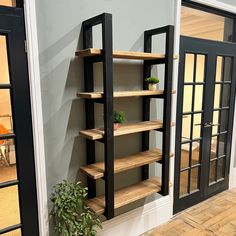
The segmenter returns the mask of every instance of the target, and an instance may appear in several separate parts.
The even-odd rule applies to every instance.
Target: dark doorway
[[[16,8],[13,3],[12,7],[1,6],[0,9],[0,235],[23,236],[39,236],[38,225],[37,197],[36,188],[35,169],[32,128],[30,94],[27,67],[27,56],[25,50],[25,39],[24,16],[22,8]],[[17,4],[22,1],[16,1]]]

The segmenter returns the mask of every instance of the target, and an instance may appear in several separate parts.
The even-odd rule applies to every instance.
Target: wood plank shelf
[[[164,90],[158,90],[154,91],[148,90],[141,90],[139,91],[120,91],[114,92],[113,97],[116,98],[129,97],[154,96],[162,95],[164,94]],[[77,95],[78,97],[86,99],[98,99],[103,98],[103,92],[78,92]],[[173,89],[172,94],[174,94],[177,92],[174,90]]]
[[[113,53],[113,58],[121,59],[125,59],[142,60],[154,60],[163,59],[165,58],[165,54],[154,53],[138,52],[126,51],[122,51],[114,50]],[[102,55],[102,49],[94,48],[87,48],[89,49],[80,50],[76,52],[76,56],[83,57],[90,57]],[[179,57],[176,55],[174,55],[173,59],[177,59]]]
[[[115,159],[114,164],[114,172],[115,174],[145,165],[158,161],[162,160],[162,153],[160,149],[155,149],[151,150],[142,152],[132,155],[120,158]],[[103,178],[105,169],[104,162],[100,162],[94,164],[88,165],[80,168],[83,172],[93,179],[96,179]],[[173,157],[173,154],[171,152],[170,157]]]
[[[155,120],[157,121],[146,121],[134,123],[130,123],[122,125],[121,126],[120,128],[114,131],[114,136],[119,136],[129,134],[136,133],[153,130],[160,129],[163,127],[163,122],[159,120]],[[103,128],[98,128],[96,129],[92,129],[81,131],[79,132],[80,136],[87,138],[91,140],[98,140],[103,138],[104,132]],[[173,121],[172,123],[172,127],[174,125]]]
[[[115,192],[115,198],[114,200],[115,204],[115,209],[119,208],[128,204],[144,198],[161,191],[161,181],[159,177],[155,177],[141,182],[137,184],[132,185],[128,187],[123,188]],[[102,195],[86,201],[86,205],[97,214],[101,214],[104,213],[105,207],[105,197],[106,196]]]

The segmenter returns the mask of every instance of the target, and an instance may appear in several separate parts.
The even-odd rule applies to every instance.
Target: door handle
[[[202,124],[204,128],[209,128],[214,126],[218,126],[221,124],[212,124],[212,122],[208,123],[203,123],[205,124],[200,123],[194,125],[196,126],[202,126]]]
[[[204,128],[209,128],[213,126],[211,122],[210,123],[206,123],[204,124]]]

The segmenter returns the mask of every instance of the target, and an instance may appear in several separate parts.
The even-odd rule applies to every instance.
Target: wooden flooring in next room
[[[9,187],[0,189],[0,229],[2,229],[12,225],[20,223],[19,205],[18,194],[18,190],[17,186],[13,186]],[[5,164],[0,162],[0,183],[17,179],[16,169],[15,165],[10,166],[6,166]],[[21,236],[21,233],[19,229],[18,229],[5,234],[2,235],[4,236]]]
[[[236,236],[236,189],[232,189],[221,193],[199,204],[198,204],[179,214],[169,222],[158,227],[144,234],[143,236]]]

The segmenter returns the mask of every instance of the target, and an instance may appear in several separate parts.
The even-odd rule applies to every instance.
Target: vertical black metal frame
[[[103,62],[103,79],[104,97],[103,101],[104,105],[104,149],[105,173],[104,177],[105,183],[105,215],[108,220],[114,217],[114,139],[113,116],[110,115],[113,114],[113,60],[112,53],[113,49],[112,42],[112,14],[104,13],[95,17],[94,17],[83,22],[83,43],[84,49],[92,48],[93,44],[93,35],[92,30],[93,26],[100,24],[102,25],[102,57],[98,58],[84,58],[84,73],[85,91],[90,92],[94,91],[93,72],[93,63],[100,61]],[[95,124],[94,115],[94,101],[86,101],[85,103],[86,111],[86,128],[89,129],[94,128]],[[95,141],[87,140],[87,164],[95,163]],[[96,197],[96,182],[88,177],[89,198]]]
[[[165,49],[165,59],[162,61],[144,61],[143,86],[144,89],[147,89],[147,85],[144,80],[151,75],[151,69],[152,65],[157,64],[165,64],[164,87],[164,97],[163,95],[164,103],[163,120],[163,124],[162,157],[162,189],[161,194],[165,196],[169,194],[169,169],[170,147],[171,121],[171,114],[172,92],[173,63],[174,43],[174,26],[169,25],[164,27],[159,28],[145,31],[144,34],[144,52],[152,52],[152,36],[162,34],[166,34]],[[150,120],[150,98],[143,98],[143,120]],[[142,147],[143,151],[150,149],[149,148],[149,132],[144,132],[142,138]],[[143,166],[142,175],[143,180],[147,179],[149,175],[148,165]]]
[[[21,224],[12,225],[4,229],[0,229],[0,235],[20,228],[23,236],[39,235],[38,214],[35,170],[33,138],[32,123],[30,97],[30,91],[28,77],[27,57],[25,51],[25,33],[23,9],[8,7],[0,7],[0,34],[6,36],[10,84],[4,84],[0,86],[0,89],[9,89],[11,98],[13,118],[13,127],[14,133],[7,135],[1,135],[0,140],[5,139],[14,139],[15,145],[17,172],[17,180],[0,183],[0,189],[3,188],[13,186],[18,186]]]

